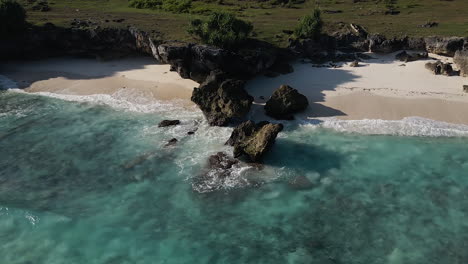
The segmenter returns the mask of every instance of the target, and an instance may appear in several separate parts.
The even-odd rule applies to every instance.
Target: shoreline
[[[464,115],[468,108],[468,95],[461,91],[461,84],[466,82],[464,78],[455,76],[450,77],[433,75],[424,68],[425,60],[407,63],[403,68],[402,62],[393,60],[395,54],[383,55],[369,54],[376,58],[364,61],[361,67],[352,68],[347,63],[340,63],[341,68],[315,68],[310,64],[298,63],[294,64],[295,72],[273,78],[260,76],[248,82],[246,89],[255,99],[249,117],[256,121],[272,119],[263,113],[263,105],[271,93],[282,84],[289,84],[308,97],[310,105],[306,111],[296,115],[296,119],[303,120],[326,118],[332,117],[341,120],[402,120],[409,117],[419,117],[456,124],[468,125],[468,116]],[[14,81],[26,92],[44,94],[49,93],[61,95],[87,96],[92,95],[108,95],[116,99],[122,99],[134,104],[174,103],[188,110],[194,110],[194,103],[190,101],[192,89],[199,85],[191,80],[183,79],[175,72],[169,72],[170,65],[155,64],[154,59],[137,57],[103,62],[90,59],[63,58],[37,61],[12,63],[7,70],[0,71],[4,75]],[[449,62],[450,58],[437,56]]]

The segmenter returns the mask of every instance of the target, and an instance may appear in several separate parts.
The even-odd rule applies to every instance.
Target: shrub
[[[221,12],[213,12],[205,22],[199,19],[192,20],[188,30],[189,34],[199,37],[204,43],[224,48],[234,48],[246,40],[253,29],[253,27],[251,23],[236,18],[233,14]]]
[[[321,17],[321,13],[319,9],[315,9],[312,15],[307,15],[302,18],[299,23],[295,31],[296,36],[300,38],[317,38],[320,34],[323,26],[323,22]]]
[[[0,33],[15,33],[20,31],[24,29],[26,24],[25,20],[26,18],[26,13],[23,7],[17,2],[13,0],[0,0]]]
[[[129,4],[130,7],[132,7],[140,9],[162,9],[162,10],[171,12],[176,13],[188,13],[192,6],[192,1],[190,0],[131,0]]]
[[[175,13],[188,13],[190,9],[192,6],[192,1],[190,0],[165,0],[164,2],[163,0],[162,8],[163,10]]]

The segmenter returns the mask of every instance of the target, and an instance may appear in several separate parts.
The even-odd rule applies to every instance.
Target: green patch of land
[[[468,0],[392,0],[307,0],[303,3],[288,6],[274,5],[267,1],[231,0],[217,1],[193,1],[190,13],[176,14],[159,10],[131,8],[127,0],[49,0],[50,12],[35,11],[27,6],[28,14],[28,21],[38,25],[50,22],[60,26],[70,26],[71,20],[75,19],[95,21],[103,26],[111,26],[124,27],[131,25],[156,34],[167,40],[196,41],[187,32],[189,21],[196,18],[202,18],[211,12],[220,10],[234,13],[239,17],[253,23],[254,27],[253,37],[279,45],[285,45],[289,36],[285,31],[294,29],[301,17],[312,12],[317,6],[322,10],[325,23],[325,30],[329,32],[334,30],[340,22],[349,23],[355,23],[363,26],[370,32],[383,34],[389,37],[406,35],[415,36],[437,35],[442,36],[468,36]],[[424,28],[419,26],[429,22],[437,22],[439,26]],[[384,14],[391,8],[399,13],[394,15]],[[121,23],[113,20],[124,19]]]

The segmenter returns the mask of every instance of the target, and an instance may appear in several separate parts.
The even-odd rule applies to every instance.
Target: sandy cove
[[[308,97],[311,107],[296,117],[307,119],[325,117],[353,120],[362,119],[374,119],[397,120],[407,117],[416,116],[453,123],[468,124],[468,115],[463,114],[468,111],[468,95],[462,91],[463,84],[468,84],[468,79],[457,76],[436,76],[425,69],[424,65],[428,60],[405,63],[393,60],[395,53],[386,55],[368,54],[374,58],[360,63],[361,67],[351,67],[345,63],[339,63],[339,68],[330,67],[326,68],[313,67],[310,63],[294,63],[295,72],[274,78],[262,76],[248,82],[246,89],[255,99],[251,117],[261,120],[265,118],[262,106],[275,89],[282,84],[289,84]],[[157,100],[167,100],[182,99],[177,101],[191,107],[190,96],[194,87],[199,86],[196,82],[181,78],[177,73],[169,71],[169,65],[156,64],[152,58],[130,58],[113,61],[98,61],[90,59],[61,58],[39,61],[9,63],[0,67],[0,73],[17,82],[19,86],[29,92],[47,92],[77,95],[108,94],[120,97],[136,103],[145,103]],[[439,57],[431,54],[430,56],[450,62],[450,58]]]

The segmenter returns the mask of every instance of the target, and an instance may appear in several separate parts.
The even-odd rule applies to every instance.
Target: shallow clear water
[[[161,104],[158,111],[133,111],[85,101],[73,102],[43,96],[3,91],[0,99],[0,263],[211,263],[289,263],[346,264],[375,263],[452,264],[468,262],[468,147],[468,137],[421,137],[370,135],[341,132],[312,123],[288,124],[265,161],[267,165],[262,171],[238,170],[233,180],[210,192],[202,187],[194,191],[191,185],[203,170],[209,155],[221,151],[231,151],[223,143],[229,136],[230,128],[208,128],[199,112],[177,111]],[[288,183],[297,176],[306,176],[315,186],[306,190],[295,190]],[[183,125],[173,128],[157,128],[158,122],[166,118],[180,118]],[[390,123],[378,126],[380,132],[388,128],[389,134],[405,134],[403,124],[396,128]],[[174,148],[164,148],[165,142],[174,136],[180,141]],[[347,123],[333,127],[341,131],[364,124]],[[245,184],[245,177],[255,178],[256,185]],[[198,131],[192,137],[185,134],[196,127]]]

